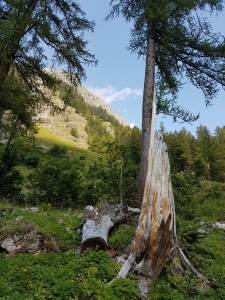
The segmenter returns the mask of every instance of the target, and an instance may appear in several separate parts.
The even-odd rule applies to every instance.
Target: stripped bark
[[[191,270],[198,278],[202,280],[204,285],[209,283],[192,265],[188,260],[178,245],[176,229],[175,207],[170,174],[170,167],[166,143],[163,140],[162,134],[155,132],[156,108],[155,98],[154,96],[152,107],[152,119],[148,157],[148,169],[144,187],[145,186],[140,216],[133,243],[130,249],[130,254],[117,276],[125,279],[127,274],[132,267],[134,262],[138,263],[138,285],[140,290],[143,295],[147,296],[149,287],[152,282],[156,280],[166,264],[172,263],[172,271],[175,276],[180,275],[185,275],[187,269]],[[89,232],[96,234],[103,231],[99,229],[104,225],[105,227],[104,237],[101,236],[105,241],[104,247],[106,247],[107,241],[106,232],[114,222],[113,219],[119,214],[115,213],[110,216],[112,223],[106,221],[102,223],[98,219],[97,215],[95,223],[90,223],[94,225]],[[91,236],[87,238],[84,235],[83,245]]]
[[[148,163],[148,170],[145,183],[145,187],[140,217],[133,244],[127,261],[119,272],[118,276],[124,278],[128,272],[135,260],[140,263],[138,273],[138,285],[140,290],[143,295],[147,295],[149,284],[156,280],[166,264],[172,263],[172,270],[175,275],[184,275],[186,270],[189,269],[199,278],[207,284],[209,283],[191,264],[178,246],[176,230],[175,207],[171,181],[170,174],[170,167],[167,149],[161,133],[155,133],[155,111],[156,107],[154,98],[152,116],[152,122],[150,140]]]

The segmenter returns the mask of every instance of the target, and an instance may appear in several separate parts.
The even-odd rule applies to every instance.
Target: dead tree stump
[[[163,140],[162,134],[155,132],[156,106],[154,97],[152,113],[152,119],[148,161],[148,170],[145,183],[145,187],[140,216],[133,243],[130,249],[130,254],[128,258],[118,274],[118,277],[125,278],[127,274],[135,262],[139,264],[138,279],[138,285],[140,290],[143,295],[147,295],[149,286],[159,275],[166,264],[172,263],[172,270],[175,275],[184,275],[187,269],[191,270],[194,273],[202,280],[204,284],[210,284],[192,265],[188,260],[178,245],[176,230],[175,206],[170,175],[170,167],[166,143]],[[82,240],[82,251],[87,246],[99,244],[105,250],[107,243],[107,235],[110,229],[116,221],[126,216],[127,211],[123,211],[123,207],[119,205],[118,208],[114,210],[110,213],[102,211],[91,209],[91,218],[85,217]]]
[[[207,284],[209,283],[192,265],[188,260],[178,245],[176,230],[175,206],[170,175],[170,166],[166,144],[163,140],[162,134],[155,132],[156,114],[156,105],[154,96],[152,111],[152,115],[151,132],[148,159],[148,169],[145,184],[144,196],[143,196],[141,212],[132,247],[128,258],[118,275],[124,279],[135,261],[139,263],[138,280],[138,285],[140,290],[143,295],[147,295],[149,284],[153,282],[158,277],[165,265],[172,262],[172,268],[174,275],[184,275],[186,270],[189,269],[193,272]]]

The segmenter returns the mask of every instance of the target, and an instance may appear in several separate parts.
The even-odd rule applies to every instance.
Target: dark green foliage
[[[76,128],[72,128],[70,132],[72,136],[75,136],[73,137],[78,138],[79,137],[78,132]]]
[[[8,151],[12,142],[19,133],[24,135],[33,136],[36,132],[36,130],[33,118],[40,104],[52,103],[40,87],[41,85],[53,90],[60,81],[45,72],[45,68],[56,63],[66,65],[67,69],[71,76],[71,82],[76,83],[85,77],[84,64],[97,63],[94,56],[86,49],[87,43],[83,38],[85,31],[93,30],[94,22],[87,20],[84,13],[77,2],[72,0],[66,1],[62,0],[52,1],[27,1],[21,0],[6,1],[4,0],[0,2],[0,114],[0,134],[8,140],[6,146],[6,151]],[[43,43],[53,52],[50,59],[46,54],[46,47],[43,47]],[[37,162],[32,161],[28,159],[24,162],[34,166]]]
[[[57,145],[55,145],[51,148],[50,148],[48,152],[50,156],[57,157],[63,157],[67,152],[67,151],[66,147],[61,147]]]
[[[118,270],[118,266],[115,262],[111,260],[107,253],[100,251],[86,251],[80,259],[73,254],[69,253],[61,255],[51,253],[49,254],[41,254],[38,258],[31,255],[26,255],[22,257],[10,258],[6,260],[1,256],[0,285],[1,292],[0,299],[10,299],[14,300],[31,299],[52,299],[75,299],[84,300],[88,299],[111,300],[126,300],[137,299],[139,293],[135,282],[128,279],[122,280],[116,280],[110,285],[106,284],[115,277]]]
[[[128,245],[129,245],[132,240],[133,239],[136,227],[136,223],[134,219],[133,222],[131,222],[127,224],[120,224],[116,230],[111,234],[108,240],[108,245],[110,248],[117,249],[121,252],[123,253],[123,252]]]
[[[24,157],[24,164],[29,167],[34,168],[36,168],[38,165],[40,160],[38,155],[32,154],[34,155],[30,154],[32,155],[28,155]]]
[[[177,104],[178,96],[176,92],[168,87],[164,80],[159,80],[156,85],[156,113],[158,114],[162,114],[168,116],[172,116],[175,123],[179,120],[183,121],[181,122],[186,122],[191,123],[195,121],[199,118],[200,114],[194,115]]]
[[[28,176],[29,183],[28,187],[30,191],[26,197],[26,201],[35,205],[42,203],[50,203],[52,206],[57,208],[62,207],[78,207],[79,203],[79,196],[81,188],[81,178],[79,172],[77,169],[78,162],[74,161],[70,161],[68,157],[60,159],[58,157],[50,159],[46,163],[35,171],[36,172]],[[71,162],[73,166],[71,169]]]
[[[189,132],[187,132],[184,128],[178,132],[164,132],[164,138],[167,144],[172,173],[185,172],[193,173],[199,178],[214,181],[225,182],[224,167],[224,157],[225,153],[224,140],[224,133],[225,131],[223,127],[217,127],[215,133],[216,134],[211,134],[208,129],[204,126],[199,126],[196,131],[196,138]]]
[[[12,199],[20,198],[21,185],[23,181],[23,178],[19,171],[15,169],[16,162],[16,158],[15,154],[11,151],[9,152],[3,153],[0,159],[0,197],[2,197]]]
[[[174,195],[176,208],[176,213],[177,211],[178,215],[188,219],[193,219],[195,215],[194,213],[195,211],[195,203],[193,203],[193,198],[200,186],[200,184],[199,179],[193,174],[189,173],[185,173],[183,174],[172,174],[171,178],[172,180],[173,191]]]
[[[86,48],[87,42],[83,40],[83,33],[89,30],[93,31],[94,23],[85,18],[85,14],[81,9],[78,3],[72,0],[66,1],[62,0],[58,1],[30,1],[18,0],[20,1],[1,1],[0,8],[1,32],[0,36],[1,46],[0,50],[1,80],[1,84],[4,83],[6,77],[11,66],[14,65],[28,86],[33,88],[37,88],[38,83],[33,80],[33,76],[39,76],[45,84],[51,85],[52,83],[48,75],[44,72],[45,62],[47,58],[45,55],[45,49],[39,44],[44,42],[53,51],[52,60],[52,65],[56,62],[67,65],[70,72],[74,72],[79,80],[86,75],[82,65],[96,62],[94,56],[90,54]]]
[[[149,39],[154,40],[156,53],[156,57],[153,58],[157,67],[156,74],[159,84],[165,84],[168,89],[176,98],[177,92],[186,81],[185,77],[189,79],[192,84],[203,91],[207,105],[209,104],[216,95],[219,89],[218,84],[225,87],[224,72],[225,47],[224,38],[220,33],[214,33],[205,13],[209,11],[216,14],[223,11],[224,5],[223,0],[195,1],[172,1],[168,0],[157,2],[153,0],[143,1],[137,0],[133,1],[125,0],[112,0],[110,3],[112,7],[107,19],[110,19],[122,15],[127,22],[131,22],[133,26],[131,32],[131,36],[129,49],[141,56],[147,55],[147,42]],[[176,117],[173,111],[174,105],[173,99],[167,103],[172,110],[172,114]],[[179,107],[175,107],[179,118]],[[189,119],[190,113],[185,118]],[[165,104],[165,101],[160,103]]]

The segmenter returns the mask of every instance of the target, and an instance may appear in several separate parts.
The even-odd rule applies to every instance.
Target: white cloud
[[[135,123],[130,123],[129,127],[130,125],[130,128],[132,128],[137,125],[133,124]]]
[[[88,87],[88,90],[98,96],[104,99],[106,102],[110,103],[116,100],[124,100],[130,96],[133,97],[142,96],[142,92],[143,93],[141,89],[137,89],[125,88],[120,91],[118,91],[113,87],[109,84],[108,84],[106,88],[102,88]]]

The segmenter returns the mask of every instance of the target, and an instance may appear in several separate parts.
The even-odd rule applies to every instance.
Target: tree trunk
[[[148,156],[148,166],[140,217],[133,244],[131,248],[129,257],[117,276],[124,278],[135,261],[140,263],[138,274],[138,283],[140,290],[144,295],[148,295],[148,288],[149,284],[156,280],[159,275],[166,264],[172,263],[172,270],[175,275],[184,275],[187,267],[206,283],[208,282],[191,264],[178,246],[176,231],[175,208],[170,175],[170,166],[168,156],[167,147],[164,141],[161,133],[155,133],[156,107],[155,99],[152,105],[152,119]]]
[[[142,116],[142,144],[141,151],[140,168],[137,183],[137,194],[136,199],[137,205],[140,209],[142,202],[144,192],[144,188],[148,167],[148,153],[149,149],[151,128],[152,118],[153,100],[154,96],[155,74],[156,52],[156,43],[154,39],[154,33],[149,29],[147,43],[146,65],[145,72],[144,91],[143,95]]]

